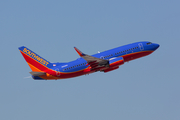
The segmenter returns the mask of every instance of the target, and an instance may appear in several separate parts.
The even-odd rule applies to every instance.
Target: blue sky
[[[149,1],[139,0],[135,1],[131,0],[124,1],[114,0],[97,0],[85,1],[81,0],[77,1],[69,0],[71,1],[37,1],[33,0],[29,1],[19,0],[16,1],[9,0],[5,1],[0,1],[0,38],[1,42],[0,47],[1,58],[0,67],[0,120],[41,120],[39,119],[47,120],[101,120],[119,119],[128,120],[136,119],[141,120],[175,120],[180,119],[180,75],[180,66],[179,62],[180,58],[178,54],[180,42],[180,9],[178,0],[153,0]],[[17,48],[24,45],[48,60],[52,62],[66,62],[74,60],[79,57],[73,48],[75,46],[87,54],[95,54],[95,53],[138,41],[149,41],[160,44],[160,48],[150,55],[124,64],[117,70],[107,73],[102,73],[98,72],[90,75],[70,79],[53,81],[36,81],[31,78],[24,78],[30,76],[30,69]]]

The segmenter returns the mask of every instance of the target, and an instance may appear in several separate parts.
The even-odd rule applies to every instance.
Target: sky
[[[45,0],[33,0],[29,1],[19,0],[2,0],[0,3],[0,51],[1,58],[0,67],[0,119],[3,120],[133,120],[176,120],[180,119],[180,66],[179,62],[180,58],[178,54],[180,42],[180,13],[179,0],[152,0],[148,1],[142,0],[128,0],[124,1],[116,0],[92,0],[88,1],[80,0],[69,0],[65,1],[53,0],[49,1]],[[85,53],[91,55],[103,51],[131,43],[140,41],[149,41],[160,44],[160,48],[150,55],[124,64],[119,69],[106,73],[98,72],[88,75],[69,79],[46,81],[39,81],[28,78],[31,70],[17,48],[24,45],[49,61],[54,62],[68,62],[76,59],[79,57],[73,47],[75,46]]]

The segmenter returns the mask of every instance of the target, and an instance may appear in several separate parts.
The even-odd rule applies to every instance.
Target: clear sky
[[[69,0],[65,1],[53,0],[49,1],[39,0],[32,0],[28,1],[22,0],[0,0],[0,7],[0,62],[0,119],[3,120],[176,120],[180,119],[180,57],[179,53],[180,41],[180,0],[128,0],[124,1],[116,0],[92,0],[88,1],[80,0]],[[19,52],[18,47],[24,45],[51,62],[68,62],[76,59],[79,57],[73,48],[75,46],[85,53],[90,55],[95,53],[138,41],[149,41],[160,44],[160,48],[150,55],[124,64],[119,69],[112,72],[104,73],[97,72],[87,76],[83,76],[70,79],[51,81],[36,81],[31,78],[27,78],[31,70]]]

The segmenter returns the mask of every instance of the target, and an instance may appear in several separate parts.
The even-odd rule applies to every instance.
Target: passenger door
[[[141,43],[138,44],[141,51],[144,50],[143,44]]]

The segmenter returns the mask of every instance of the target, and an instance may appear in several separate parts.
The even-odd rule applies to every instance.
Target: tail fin
[[[19,48],[19,49],[24,58],[28,64],[32,71],[39,72],[41,72],[48,69],[49,68],[53,67],[53,64],[41,57],[37,54],[24,46],[20,47]]]

